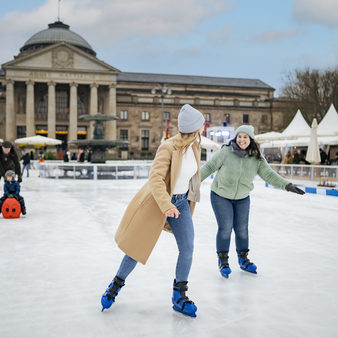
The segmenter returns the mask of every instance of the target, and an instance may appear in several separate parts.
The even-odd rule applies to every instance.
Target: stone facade
[[[81,138],[92,138],[93,125],[78,119],[81,114],[116,114],[120,120],[105,123],[105,139],[126,139],[130,142],[127,148],[110,151],[110,158],[152,158],[164,134],[171,136],[177,134],[177,117],[182,104],[189,103],[205,115],[207,127],[227,124],[236,127],[242,124],[253,124],[256,133],[282,129],[285,125],[283,102],[274,99],[274,89],[260,80],[156,74],[147,74],[122,72],[96,58],[95,53],[89,53],[66,42],[62,41],[33,51],[26,50],[9,62],[3,64],[0,76],[0,138],[12,141],[19,137],[32,136],[38,133],[55,138],[70,140]],[[164,94],[160,91],[163,87],[167,88]]]

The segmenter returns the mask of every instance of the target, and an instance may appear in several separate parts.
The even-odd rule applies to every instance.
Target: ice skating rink
[[[116,272],[123,255],[116,245],[113,238],[124,209],[144,181],[78,181],[50,180],[34,178],[24,179],[21,190],[27,204],[27,216],[13,220],[0,218],[0,338],[149,337],[209,337],[272,338],[276,337],[295,338],[338,337],[338,198],[309,194],[302,196],[264,187],[263,181],[257,180],[251,198],[250,235],[250,258],[258,267],[258,275],[251,275],[238,269],[233,240],[231,245],[230,264],[233,272],[228,280],[221,277],[218,271],[215,250],[216,221],[209,201],[210,179],[203,183],[201,201],[194,216],[195,232],[195,254],[189,281],[188,295],[198,306],[197,318],[193,319],[174,312],[171,307],[171,297],[177,252],[175,240],[171,234],[163,233],[146,266],[138,265],[130,276],[112,308],[101,314],[100,297]]]

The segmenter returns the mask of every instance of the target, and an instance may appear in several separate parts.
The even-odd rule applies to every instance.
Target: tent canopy
[[[18,144],[31,145],[38,145],[42,146],[53,145],[58,145],[62,143],[62,141],[60,140],[55,139],[46,137],[39,135],[34,136],[16,139],[14,142]]]
[[[280,139],[282,138],[282,134],[278,132],[272,132],[274,131],[270,132],[269,132],[261,134],[255,136],[255,140],[257,140],[259,142],[267,141],[269,140]]]
[[[260,144],[260,147],[263,148],[284,147],[296,146],[300,147],[302,146],[306,147],[309,145],[310,141],[310,137],[300,137],[302,138],[294,139],[280,140],[267,142]],[[318,137],[318,143],[320,146],[323,145],[338,145],[338,134],[337,136],[323,137]]]
[[[320,136],[331,136],[338,135],[338,114],[333,104],[332,103],[328,111],[318,126],[317,133]]]
[[[292,121],[290,123],[282,133],[283,138],[288,138],[305,137],[310,136],[311,129],[305,120],[300,110],[298,108],[298,110]]]
[[[221,148],[221,147],[222,146],[206,137],[202,136],[201,137],[201,147],[205,149],[212,150],[217,150]]]

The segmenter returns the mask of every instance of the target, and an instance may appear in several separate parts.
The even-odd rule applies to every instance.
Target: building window
[[[120,119],[123,120],[128,120],[128,111],[126,110],[121,110],[120,113]]]
[[[38,103],[37,112],[39,114],[47,114],[48,112],[48,96],[46,93],[45,95],[41,97]]]
[[[78,126],[77,129],[77,139],[86,139],[87,135],[87,127],[85,126]]]
[[[26,126],[17,126],[17,138],[21,138],[26,137]]]
[[[163,120],[170,120],[170,112],[164,112],[163,115]]]
[[[128,141],[128,129],[120,129],[120,140],[124,141]]]
[[[211,114],[210,113],[206,113],[205,116],[206,123],[207,122],[211,122]]]
[[[56,106],[56,114],[67,114],[69,111],[69,103],[68,92],[66,91],[58,91],[57,89],[55,98]]]
[[[243,123],[249,123],[249,115],[247,114],[243,114]]]
[[[149,130],[141,130],[141,149],[142,151],[149,150]]]
[[[120,140],[123,141],[128,141],[128,129],[120,129]],[[120,150],[128,150],[128,145],[123,145],[125,146],[120,147]]]
[[[37,125],[36,128],[36,134],[46,136],[48,135],[48,129],[47,125]]]
[[[68,127],[66,126],[56,126],[56,138],[60,140],[65,140],[67,139],[68,131]]]
[[[263,116],[262,114],[262,122],[263,124],[267,124],[268,122],[268,115],[264,114]]]
[[[149,121],[149,112],[147,111],[143,111],[141,117],[142,121]]]
[[[223,126],[226,126],[230,124],[230,115],[229,113],[225,113],[224,115],[224,119]]]
[[[78,95],[77,101],[77,105],[78,113],[79,116],[82,115],[86,114],[86,110],[85,108],[83,96]]]

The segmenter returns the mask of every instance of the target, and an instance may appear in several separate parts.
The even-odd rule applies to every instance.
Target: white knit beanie
[[[204,123],[205,119],[201,112],[194,108],[188,104],[185,104],[181,109],[179,114],[178,117],[178,130],[183,133],[191,133],[196,131],[199,130]]]

